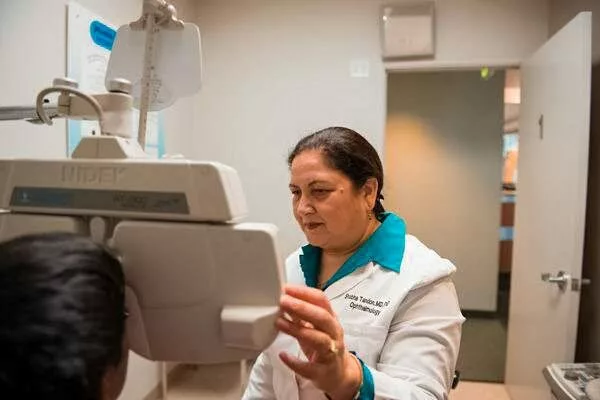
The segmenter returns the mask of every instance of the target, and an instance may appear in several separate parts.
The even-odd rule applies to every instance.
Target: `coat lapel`
[[[352,289],[360,283],[371,276],[375,272],[376,268],[371,261],[363,267],[357,269],[351,274],[347,276],[343,279],[338,280],[328,287],[324,292],[330,301],[346,293]]]

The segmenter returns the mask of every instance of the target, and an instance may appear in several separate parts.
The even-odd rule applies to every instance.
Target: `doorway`
[[[422,72],[397,72],[388,74],[387,117],[385,148],[386,206],[406,219],[408,231],[442,256],[451,260],[458,268],[455,279],[458,295],[467,321],[464,326],[458,365],[462,380],[499,383],[504,382],[506,354],[514,214],[516,203],[520,82],[518,69],[484,69],[478,70]]]

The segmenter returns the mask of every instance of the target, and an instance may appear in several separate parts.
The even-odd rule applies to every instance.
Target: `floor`
[[[478,318],[468,317],[463,327],[461,346],[457,368],[461,375],[461,379],[471,381],[498,383],[504,382],[504,373],[506,357],[507,327],[499,320],[495,318]]]
[[[499,281],[497,309],[496,313],[462,311],[467,320],[463,326],[461,345],[457,367],[460,372],[462,380],[467,381],[498,383],[504,383],[504,373],[506,361],[508,316],[509,306],[510,274],[500,274]]]
[[[168,400],[240,400],[241,394],[239,379],[235,384],[231,384],[239,374],[239,369],[236,364],[232,366],[208,372],[199,368],[194,370],[187,368],[179,372],[176,377],[169,382],[170,387]],[[449,400],[510,400],[503,384],[468,382],[459,382],[458,388],[451,392]]]
[[[451,392],[450,400],[511,400],[503,384],[499,384],[472,382],[461,382],[455,390]]]

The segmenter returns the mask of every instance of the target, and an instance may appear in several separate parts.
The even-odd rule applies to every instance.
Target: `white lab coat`
[[[454,285],[450,279],[456,268],[448,261],[443,259],[412,236],[406,234],[405,249],[400,272],[389,270],[371,262],[328,287],[325,292],[343,327],[346,349],[353,351],[368,366],[373,378],[376,399],[419,400],[446,400],[451,386],[459,348],[463,318],[460,311]],[[253,368],[248,386],[242,399],[319,400],[327,398],[312,383],[296,375],[277,356],[282,350],[305,359],[296,339],[281,333],[273,344],[259,356]],[[300,249],[287,258],[286,270],[289,283],[304,284],[304,278],[299,263]]]

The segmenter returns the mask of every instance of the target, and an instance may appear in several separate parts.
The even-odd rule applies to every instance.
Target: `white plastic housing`
[[[202,76],[201,43],[200,32],[197,26],[191,23],[184,23],[183,29],[170,29],[160,28],[156,35],[154,57],[152,62],[154,79],[151,83],[151,95],[149,105],[149,111],[156,111],[164,109],[173,104],[177,99],[197,93],[200,89]],[[144,69],[144,55],[146,39],[146,30],[136,30],[125,24],[118,29],[116,39],[109,60],[105,81],[107,87],[112,79],[123,78],[132,82],[133,86],[132,94],[134,98],[134,105],[139,108],[139,102],[141,95],[141,81]]]
[[[137,140],[114,136],[87,136],[82,138],[72,154],[72,159],[141,159],[148,159],[149,157],[142,149]]]
[[[122,257],[128,284],[127,305],[129,312],[128,329],[132,350],[150,360],[177,361],[211,364],[254,358],[273,341],[277,333],[274,324],[279,312],[278,304],[281,291],[282,272],[275,239],[276,228],[267,224],[209,225],[177,223],[122,221],[115,229],[112,245]]]
[[[234,222],[245,216],[247,208],[239,176],[234,169],[219,163],[193,161],[178,159],[156,161],[148,160],[126,159],[122,160],[0,160],[0,209],[9,209],[16,212],[69,215],[107,216],[111,217],[178,221]]]

